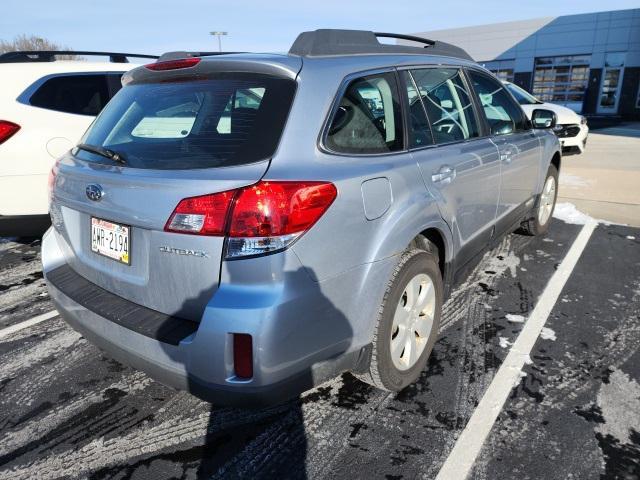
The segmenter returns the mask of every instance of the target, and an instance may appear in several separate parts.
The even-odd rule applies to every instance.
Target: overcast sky
[[[217,49],[217,41],[208,34],[213,30],[224,30],[230,33],[223,40],[223,49],[229,51],[286,51],[299,32],[318,28],[347,28],[406,33],[543,17],[638,7],[638,0],[585,0],[575,1],[539,0],[530,1],[398,0],[379,2],[371,0],[306,0],[263,1],[233,0],[229,1],[207,0],[3,0],[0,18],[0,39],[9,40],[18,34],[34,34],[79,50],[100,50],[155,54],[173,50],[199,51]]]

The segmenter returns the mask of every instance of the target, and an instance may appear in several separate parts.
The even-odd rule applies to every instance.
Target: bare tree
[[[27,51],[58,50],[73,50],[66,46],[62,46],[47,39],[33,35],[20,34],[10,41],[0,40],[0,54],[5,52],[25,50]],[[81,59],[74,55],[61,55],[56,57],[61,60],[77,60]]]

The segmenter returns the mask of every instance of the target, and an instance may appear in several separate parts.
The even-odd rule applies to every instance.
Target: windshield
[[[227,74],[218,74],[214,79],[132,85],[124,87],[108,104],[80,143],[111,150],[126,159],[127,166],[135,168],[164,169],[187,169],[220,167],[250,163],[269,158],[275,153],[295,91],[295,81],[255,74]],[[78,158],[98,163],[112,163],[109,159],[92,152],[78,149],[75,154]]]
[[[532,95],[523,89],[511,83],[504,84],[520,105],[528,105],[544,103],[537,99]]]

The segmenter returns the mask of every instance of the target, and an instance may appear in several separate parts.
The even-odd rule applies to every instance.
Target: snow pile
[[[554,210],[553,217],[563,221],[568,224],[583,225],[589,221],[594,219],[593,218],[585,214],[577,209],[574,204],[568,203],[557,203]]]

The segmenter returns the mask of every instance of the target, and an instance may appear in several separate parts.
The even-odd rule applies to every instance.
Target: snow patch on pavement
[[[503,273],[508,270],[513,278],[516,278],[517,274],[517,268],[521,262],[520,258],[511,251],[510,250],[507,254],[495,256],[488,259],[487,263],[483,265],[484,270],[493,271],[496,277],[500,276]]]
[[[540,337],[544,340],[549,340],[554,341],[557,339],[555,331],[550,328],[546,327],[541,328]]]
[[[507,320],[512,323],[524,323],[526,319],[525,318],[525,317],[521,315],[511,314],[507,314],[506,317]]]
[[[640,385],[625,373],[614,368],[607,383],[603,384],[597,397],[597,402],[601,409],[605,423],[597,425],[596,430],[604,436],[610,435],[619,440],[621,444],[630,443],[630,434],[632,430],[640,432]]]

